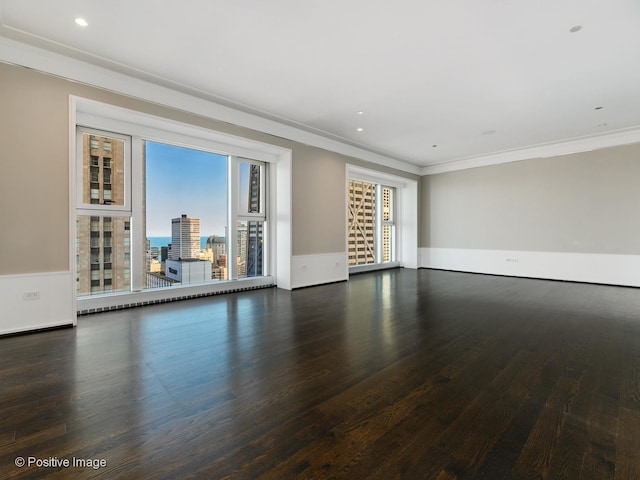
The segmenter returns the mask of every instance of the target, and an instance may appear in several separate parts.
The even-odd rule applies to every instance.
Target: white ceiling
[[[36,45],[245,111],[292,125],[421,167],[547,144],[632,129],[640,126],[640,0],[541,0],[525,2],[502,0],[269,0],[183,0],[179,2],[152,0],[0,0],[0,35]],[[84,29],[73,22],[80,15],[90,23]]]

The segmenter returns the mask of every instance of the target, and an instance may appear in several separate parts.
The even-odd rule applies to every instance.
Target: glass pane
[[[371,263],[375,263],[375,217],[376,185],[371,183],[359,181],[349,180],[348,226],[349,265],[358,265]]]
[[[146,288],[153,288],[224,280],[228,279],[226,247],[227,223],[227,156],[153,142],[145,142],[146,180],[145,270]]]
[[[264,233],[264,222],[260,221],[244,221],[237,223],[236,227],[237,235],[237,252],[238,278],[261,276],[263,275],[263,255]]]
[[[382,221],[393,221],[393,189],[389,187],[382,187]]]
[[[212,263],[212,280],[227,280],[228,276],[227,255],[226,238],[213,235],[208,237],[205,246],[205,257],[209,259]]]
[[[240,171],[239,208],[239,215],[247,213],[256,214],[262,213],[262,207],[261,193],[263,173],[263,166],[244,162],[239,162]]]
[[[130,280],[126,274],[130,269],[130,242],[129,231],[125,229],[125,222],[131,221],[129,217],[113,217],[77,216],[77,223],[76,255],[77,261],[77,292],[79,296],[104,293],[109,291],[120,292],[130,290]],[[111,231],[106,231],[105,225]]]
[[[86,133],[83,136],[83,169],[82,204],[102,204],[122,206],[125,204],[125,177],[124,168],[125,144],[123,140]],[[109,187],[106,195],[105,185]]]
[[[394,240],[395,226],[393,225],[387,224],[382,226],[382,261],[386,263],[387,262],[391,262],[395,260],[394,244]]]

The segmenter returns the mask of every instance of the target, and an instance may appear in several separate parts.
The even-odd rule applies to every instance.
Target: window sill
[[[275,285],[274,276],[261,276],[234,280],[178,286],[156,288],[132,292],[121,292],[88,296],[77,298],[77,315],[82,315],[154,304],[188,299],[247,290],[270,287]]]
[[[349,275],[363,273],[372,271],[383,270],[387,269],[400,268],[401,266],[400,262],[395,262],[381,263],[377,263],[361,265],[349,266]]]

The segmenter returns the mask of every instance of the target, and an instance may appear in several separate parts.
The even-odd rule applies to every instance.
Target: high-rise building
[[[172,219],[172,239],[171,248],[169,255],[169,260],[180,260],[195,259],[199,258],[200,246],[200,219],[193,218],[189,218],[183,213],[181,217]]]
[[[382,262],[389,262],[393,260],[393,250],[394,228],[392,224],[393,218],[392,188],[385,186],[381,188],[382,198],[381,212],[382,216]]]
[[[186,214],[182,214],[181,217],[172,219],[172,240],[171,247],[168,253],[168,258],[165,264],[165,273],[167,277],[182,283],[198,283],[210,281],[212,277],[212,264],[210,260],[200,260],[200,219],[193,218],[189,218]]]
[[[244,275],[250,277],[263,275],[263,236],[264,222],[260,221],[248,221],[246,227],[246,251],[243,258],[245,267]],[[249,164],[249,171],[248,200],[247,198],[248,213],[261,213],[261,165]]]
[[[353,180],[349,180],[349,190],[348,213],[349,217],[348,230],[348,243],[349,265],[358,265],[371,263],[375,263],[375,217],[376,195],[376,185],[371,183]]]
[[[78,296],[129,290],[130,286],[130,217],[100,215],[100,207],[96,207],[94,215],[77,215],[77,237],[76,246],[77,276],[76,280]],[[83,133],[82,203],[88,205],[124,205],[124,155],[125,148],[123,140]]]
[[[212,280],[212,263],[207,260],[192,259],[174,260],[169,259],[166,263],[166,276],[170,279],[175,280],[184,284],[199,283],[204,283]]]
[[[359,265],[375,263],[387,263],[395,260],[395,237],[394,204],[395,191],[393,187],[356,180],[349,180],[348,217],[348,243],[349,265]]]
[[[211,249],[213,253],[213,259],[214,263],[217,263],[219,256],[226,254],[226,238],[215,235],[211,235],[206,242],[206,249]]]
[[[248,234],[246,222],[238,222],[236,226],[237,236],[237,246],[236,244],[237,252],[237,257],[238,277],[246,277],[247,271],[247,238]]]

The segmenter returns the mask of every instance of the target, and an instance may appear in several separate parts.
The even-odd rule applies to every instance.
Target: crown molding
[[[484,156],[472,157],[424,167],[420,170],[420,175],[430,175],[461,170],[539,158],[545,158],[589,151],[629,144],[640,143],[640,126],[598,135],[577,138],[564,141],[532,146],[527,148],[493,153]]]
[[[66,79],[111,91],[120,94],[213,119],[323,149],[416,175],[421,174],[419,166],[334,139],[319,133],[312,132],[251,113],[246,112],[183,92],[96,65],[65,55],[8,38],[0,34],[0,62],[25,67]]]
[[[288,124],[286,119],[279,121],[258,114],[248,112],[147,80],[142,79],[69,56],[3,36],[2,31],[6,28],[0,28],[0,62],[20,66],[156,104],[202,116],[341,154],[415,175],[429,175],[532,159],[564,155],[628,144],[640,143],[640,126],[597,135],[572,139],[444,162],[423,167],[342,141],[325,132],[314,132],[298,126]]]

